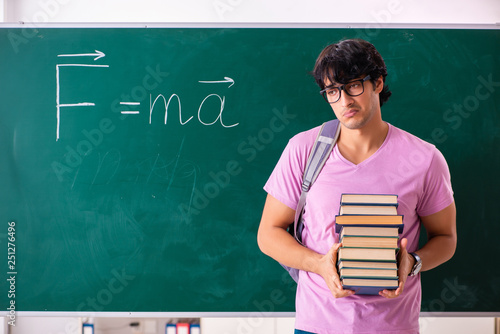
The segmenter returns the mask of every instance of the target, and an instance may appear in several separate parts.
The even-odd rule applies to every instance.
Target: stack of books
[[[342,245],[338,253],[338,264],[339,275],[344,289],[354,290],[358,294],[378,295],[379,291],[386,289],[396,289],[398,285],[397,262],[396,254],[398,249],[399,236],[403,229],[403,216],[397,214],[398,199],[397,195],[347,194],[341,194],[340,213],[336,217],[336,233],[340,234],[339,239]]]

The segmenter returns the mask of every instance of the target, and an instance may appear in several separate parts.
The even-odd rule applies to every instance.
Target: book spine
[[[346,279],[364,279],[383,280],[391,280],[398,279],[398,277],[390,276],[391,277],[387,276],[362,276],[346,275],[342,275],[340,276],[341,280]]]
[[[387,286],[385,287],[380,287],[362,286],[358,286],[344,285],[343,288],[349,290],[354,290],[356,295],[379,295],[379,292],[385,289],[394,289],[394,287]]]
[[[397,208],[399,205],[399,203],[382,203],[364,202],[347,202],[341,201],[340,204],[342,206],[393,206]]]
[[[399,196],[396,194],[359,194],[347,193],[343,193],[340,198],[340,205],[369,205],[378,206],[376,205],[385,206],[394,206],[398,207],[399,204],[398,199]],[[359,201],[355,202],[350,202],[349,200],[345,199],[344,200],[344,196],[350,196],[348,195],[361,196],[365,195],[374,196],[383,196],[396,197],[396,202],[394,203],[384,203],[372,201],[364,202]]]
[[[398,233],[400,234],[402,233],[404,228],[404,224],[383,225],[375,224],[340,224],[336,223],[335,226],[335,233],[340,234],[342,229],[344,226],[363,227],[367,227],[394,228],[398,228]]]

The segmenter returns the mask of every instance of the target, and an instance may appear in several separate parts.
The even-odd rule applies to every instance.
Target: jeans
[[[315,334],[313,333],[301,330],[295,329],[295,330],[294,334]]]

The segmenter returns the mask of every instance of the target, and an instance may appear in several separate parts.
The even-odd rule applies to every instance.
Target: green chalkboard
[[[393,97],[382,110],[385,120],[436,144],[449,162],[458,210],[458,247],[455,257],[446,264],[423,275],[423,312],[500,312],[500,268],[497,264],[499,224],[497,209],[500,196],[500,30],[393,29],[173,28],[0,28],[0,182],[1,308],[8,311],[14,301],[15,311],[106,312],[289,312],[294,310],[294,285],[277,263],[260,253],[255,239],[265,196],[262,187],[288,140],[295,133],[318,125],[333,116],[309,73],[319,52],[329,43],[348,37],[362,37],[374,43],[386,60]]]

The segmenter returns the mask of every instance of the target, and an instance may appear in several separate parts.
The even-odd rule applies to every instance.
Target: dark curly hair
[[[314,69],[312,73],[321,90],[326,87],[325,82],[326,80],[337,83],[344,84],[361,76],[370,74],[373,85],[381,75],[384,83],[384,87],[379,96],[381,106],[387,101],[392,94],[385,82],[387,71],[384,61],[379,53],[371,43],[360,39],[348,39],[328,46],[321,52],[316,61]]]

